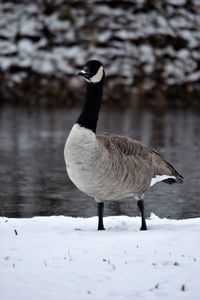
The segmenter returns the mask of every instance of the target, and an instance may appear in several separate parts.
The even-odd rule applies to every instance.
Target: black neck
[[[98,83],[87,83],[87,85],[85,103],[78,119],[77,122],[79,125],[91,130],[96,133],[97,122],[102,99],[103,91],[104,76],[101,81]]]

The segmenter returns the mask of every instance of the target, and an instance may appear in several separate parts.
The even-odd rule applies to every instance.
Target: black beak
[[[76,74],[79,76],[85,76],[86,74],[87,73],[83,70],[80,71]]]
[[[83,68],[83,69],[79,71],[77,75],[85,77],[87,79],[91,78],[90,77],[90,74],[88,68],[89,67],[87,67]]]

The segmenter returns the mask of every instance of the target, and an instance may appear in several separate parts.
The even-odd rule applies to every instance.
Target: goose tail
[[[169,184],[178,183],[183,183],[184,179],[182,175],[168,162],[165,160],[163,156],[162,156],[156,151],[152,148],[149,147],[150,151],[152,151],[153,155],[153,162],[155,169],[156,174],[159,175],[166,175],[166,177],[168,176],[168,178],[167,178],[163,178],[162,182]]]
[[[182,183],[184,182],[184,178],[170,163],[166,162],[167,166],[171,172],[173,177],[175,178],[168,178],[163,180],[163,182],[169,184],[178,183]]]

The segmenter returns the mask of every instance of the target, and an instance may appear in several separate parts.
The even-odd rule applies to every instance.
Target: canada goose
[[[141,216],[141,230],[147,229],[144,213],[144,194],[147,189],[156,183],[160,181],[171,184],[183,182],[183,177],[157,152],[151,148],[134,139],[118,135],[107,133],[96,133],[97,122],[102,99],[105,74],[104,68],[100,62],[96,60],[90,60],[86,65],[79,73],[87,82],[86,96],[83,108],[67,139],[65,146],[64,153],[67,171],[70,179],[81,191],[95,198],[98,209],[98,230],[104,230],[103,219],[103,215],[104,201],[113,200],[119,200],[128,197],[132,197],[136,199]]]

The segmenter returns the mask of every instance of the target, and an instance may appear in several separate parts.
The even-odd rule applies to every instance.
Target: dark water
[[[63,109],[53,110],[37,109],[33,110],[21,108],[5,107],[0,110],[0,211],[2,215],[10,217],[29,217],[41,215],[59,215],[88,217],[96,215],[96,206],[93,200],[76,189],[67,177],[63,155],[63,150],[66,138],[74,121],[77,117],[79,110],[71,110]],[[200,113],[188,111],[170,111],[163,113],[144,111],[139,111],[133,108],[122,111],[101,111],[98,129],[130,136],[136,138],[160,151],[185,177],[185,184],[177,185],[156,184],[146,195],[146,213],[154,212],[161,217],[179,218],[200,217],[200,122]],[[131,216],[138,215],[136,201],[123,201],[121,202],[107,202],[105,209],[105,215],[118,215],[125,214]]]

